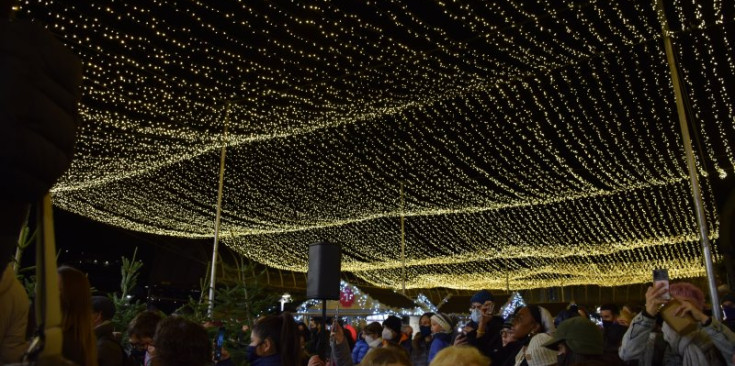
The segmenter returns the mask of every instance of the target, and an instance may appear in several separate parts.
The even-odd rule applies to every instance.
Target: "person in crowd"
[[[639,365],[644,366],[657,364],[690,366],[697,365],[705,365],[716,366],[724,364],[733,357],[735,341],[735,334],[721,323],[704,314],[704,294],[700,289],[690,283],[681,282],[671,284],[668,290],[669,294],[681,303],[673,313],[678,316],[690,316],[699,324],[699,328],[693,332],[685,335],[680,335],[664,322],[662,326],[663,338],[665,342],[665,348],[662,356],[657,356],[655,341],[650,335],[654,328],[660,308],[668,301],[664,296],[668,291],[664,283],[658,283],[648,288],[645,295],[646,299],[645,307],[632,321],[623,338],[619,353],[620,358],[624,361],[637,361]]]
[[[730,330],[735,331],[735,293],[730,292],[722,296],[721,301],[721,306],[723,314],[723,322]]]
[[[247,357],[250,364],[254,366],[296,366],[301,364],[300,360],[298,330],[296,323],[292,316],[287,311],[279,315],[271,315],[260,318],[255,324],[252,329],[251,336],[251,341],[247,351]]]
[[[365,346],[355,347],[352,354],[354,364],[360,364],[363,358],[371,351],[378,347],[382,344],[382,340],[381,335],[383,329],[379,322],[372,322],[366,326],[363,330],[363,335]]]
[[[202,325],[185,319],[179,316],[170,316],[158,322],[153,341],[155,348],[151,351],[152,355],[150,362],[150,366],[207,366],[212,364],[212,345],[205,329]]]
[[[513,323],[512,327],[515,339],[522,343],[522,347],[515,357],[515,366],[527,365],[530,366],[539,366],[554,365],[556,362],[556,352],[552,351],[542,345],[551,339],[550,333],[553,333],[555,329],[550,313],[545,308],[535,305],[527,305],[518,310],[513,319]]]
[[[600,307],[600,315],[603,325],[603,337],[605,354],[616,356],[624,335],[627,330],[627,327],[622,325],[618,322],[619,310],[618,306],[613,304],[605,304]]]
[[[575,317],[562,321],[550,340],[542,345],[557,353],[556,366],[568,366],[582,364],[590,366],[606,366],[621,365],[620,361],[611,362],[603,357],[604,344],[603,335],[599,328],[587,318],[579,317]]]
[[[402,333],[403,333],[410,339],[412,339],[414,334],[414,330],[413,329],[410,325],[406,324],[404,324],[401,329]]]
[[[496,359],[496,355],[502,347],[502,340],[500,334],[503,324],[503,318],[493,314],[495,308],[494,297],[488,290],[481,290],[473,295],[470,300],[470,319],[477,324],[477,330],[464,334],[460,334],[455,339],[454,345],[463,345],[468,344],[475,347],[481,352],[489,357],[494,364],[501,363],[502,360]]]
[[[17,279],[11,265],[7,265],[0,279],[0,364],[7,364],[20,362],[23,355],[28,346],[26,339],[26,331],[30,302],[24,289]]]
[[[61,305],[63,338],[62,353],[63,357],[81,366],[97,366],[97,348],[92,319],[92,305],[89,281],[84,273],[74,268],[62,265],[58,270],[58,277]]]
[[[402,342],[402,343],[408,351],[409,355],[413,353],[413,342],[412,342],[414,330],[413,329],[410,325],[406,324],[404,324],[401,328],[401,339],[405,339]]]
[[[515,366],[515,357],[521,350],[523,346],[523,343],[515,339],[513,331],[512,322],[515,316],[510,316],[503,325],[503,329],[501,331],[501,336],[503,344],[502,348],[497,352],[494,355],[498,362],[493,365],[498,366]]]
[[[354,348],[356,341],[356,332],[352,326],[350,325],[345,323],[343,319],[338,319],[338,322],[341,328],[342,328],[345,335],[345,338],[348,344],[350,351]],[[353,332],[355,332],[354,336]]]
[[[412,344],[412,351],[410,356],[411,362],[414,366],[424,366],[428,365],[428,359],[429,351],[432,339],[431,330],[431,317],[435,314],[430,312],[422,314],[419,320],[419,332],[413,337]]]
[[[319,354],[320,343],[327,343],[325,341],[328,337],[326,333],[320,334],[322,331],[322,324],[323,318],[318,316],[314,317],[311,317],[309,321],[310,340],[307,344],[307,349],[309,354],[314,355]],[[330,324],[331,319],[327,317],[326,322]],[[321,348],[325,348],[322,345]]]
[[[307,361],[301,363],[305,364],[312,355],[308,353],[307,346],[309,340],[311,335],[307,325],[302,322],[298,322],[297,326],[299,337],[300,353],[302,361]]]
[[[390,343],[403,347],[407,355],[409,354],[411,345],[409,344],[411,343],[410,338],[405,337],[405,336],[401,331],[402,322],[400,318],[392,315],[383,320],[383,329],[382,331],[383,345],[392,344]]]
[[[355,346],[352,350],[352,356],[353,364],[359,364],[362,359],[367,353],[369,349],[369,345],[367,343],[364,338],[364,333],[360,332],[358,336],[358,340],[355,345]]]
[[[431,363],[435,356],[443,349],[450,346],[453,330],[453,323],[451,319],[447,314],[441,313],[436,313],[431,318],[431,324],[432,338],[428,358],[428,362]]]
[[[554,318],[554,325],[558,327],[561,322],[568,319],[575,317],[581,316],[580,312],[579,307],[576,303],[572,302]]]
[[[484,355],[474,347],[464,345],[466,346],[460,346],[448,347],[439,352],[430,364],[432,366],[487,366],[491,364],[490,359]]]
[[[402,347],[392,344],[390,344],[384,347],[376,349],[368,354],[362,361],[361,366],[412,366],[408,357],[405,351]]]
[[[504,348],[509,344],[514,341],[513,335],[512,324],[504,323],[504,326],[501,332],[502,345]]]
[[[157,326],[162,318],[158,312],[144,311],[134,317],[129,324],[127,330],[129,343],[131,347],[130,356],[135,360],[136,364],[143,366],[148,366],[154,348],[154,344],[153,340]]]
[[[348,340],[350,347],[351,351],[353,349],[358,339],[358,333],[356,328],[350,324],[346,323],[342,320],[340,320],[340,326],[342,326],[346,335],[348,336]]]
[[[620,309],[620,313],[617,318],[616,322],[621,325],[627,328],[632,320],[639,311],[639,310],[635,309],[629,305],[625,305]]]
[[[81,97],[82,71],[81,60],[70,51],[49,31],[41,24],[22,21],[9,21],[5,15],[0,23],[0,41],[3,45],[0,56],[3,65],[0,69],[0,175],[0,263],[0,364],[19,362],[27,347],[26,334],[30,304],[27,294],[17,279],[10,263],[17,247],[18,237],[31,204],[38,201],[67,169],[71,163],[76,132],[81,122],[78,111],[78,103]]]
[[[125,355],[121,346],[115,338],[113,334],[114,327],[111,321],[115,313],[115,305],[107,296],[92,296],[92,319],[94,327],[94,332],[97,339],[97,348],[98,362],[99,366],[122,366]]]

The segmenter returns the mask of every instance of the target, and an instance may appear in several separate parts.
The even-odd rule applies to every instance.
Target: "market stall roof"
[[[244,256],[274,268],[305,272],[308,244],[325,239],[343,244],[343,269],[375,286],[400,289],[406,265],[406,288],[511,289],[580,284],[615,285],[647,281],[654,267],[668,267],[673,278],[703,275],[696,225],[668,66],[662,43],[661,18],[652,1],[453,1],[395,0],[362,2],[296,1],[113,1],[104,3],[52,1],[22,3],[16,17],[42,21],[83,59],[85,71],[82,130],[73,167],[52,190],[55,206],[107,223],[134,230],[184,237],[213,237],[220,148],[226,146],[221,239]],[[726,1],[664,2],[693,122],[710,239],[718,238],[718,223],[710,181],[733,173],[735,63],[732,59],[735,5]],[[405,216],[405,261],[402,255],[400,216]]]

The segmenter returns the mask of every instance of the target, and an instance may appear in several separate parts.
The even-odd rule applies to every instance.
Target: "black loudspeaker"
[[[309,263],[307,275],[307,290],[306,295],[307,299],[339,300],[340,296],[341,256],[341,249],[339,245],[323,242],[320,242],[309,245]]]

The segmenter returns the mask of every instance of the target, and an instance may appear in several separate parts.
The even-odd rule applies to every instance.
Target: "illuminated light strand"
[[[376,268],[373,281],[393,287],[400,276],[376,270],[395,259],[397,182],[408,180],[407,203],[414,237],[408,249],[413,260],[410,275],[431,276],[416,283],[440,285],[459,282],[441,272],[456,270],[455,261],[469,259],[486,247],[496,248],[520,282],[531,287],[563,283],[538,256],[551,255],[565,243],[575,243],[574,253],[590,252],[586,259],[570,259],[569,270],[591,272],[582,279],[598,284],[614,277],[602,277],[594,261],[629,271],[626,280],[649,278],[638,262],[664,258],[682,273],[696,273],[693,227],[693,216],[684,185],[678,136],[669,123],[673,104],[668,77],[661,67],[660,32],[650,5],[591,1],[554,9],[550,1],[539,1],[536,8],[520,1],[436,7],[456,22],[472,19],[469,29],[475,36],[463,41],[453,40],[450,29],[422,19],[422,12],[399,1],[368,4],[365,8],[342,8],[334,4],[180,3],[157,1],[144,7],[130,4],[93,5],[47,2],[21,6],[56,30],[85,59],[85,126],[79,145],[80,158],[55,191],[58,206],[104,222],[143,231],[195,237],[211,237],[214,171],[212,163],[224,100],[242,100],[233,110],[233,154],[228,164],[224,216],[228,244],[254,259],[294,269],[304,268],[303,246],[326,232],[348,243],[349,268]],[[706,141],[708,158],[723,156],[733,162],[727,126]],[[693,68],[689,75],[718,75],[707,89],[725,88],[732,66],[701,60],[708,73]],[[702,123],[705,132],[724,125],[731,107],[728,102],[715,104],[717,118]],[[718,224],[710,190],[705,195],[711,237],[716,238]],[[467,271],[475,276],[489,268],[503,272],[501,263],[471,264]],[[701,4],[698,26],[706,32],[708,8]],[[413,46],[413,39],[437,45],[432,49]],[[713,41],[705,36],[683,40],[699,44]],[[648,87],[631,93],[635,79]],[[659,251],[625,251],[628,245]],[[619,56],[636,61],[618,66]],[[576,148],[568,155],[559,142]],[[709,102],[695,99],[696,110]],[[617,99],[632,99],[632,104],[618,104]],[[661,145],[642,146],[657,138]],[[171,8],[175,16],[161,18]]]

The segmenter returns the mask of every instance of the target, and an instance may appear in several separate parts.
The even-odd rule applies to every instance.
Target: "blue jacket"
[[[355,344],[353,351],[352,352],[352,359],[354,364],[359,364],[369,350],[369,346],[365,340],[361,339]]]
[[[429,352],[428,360],[429,364],[433,360],[437,353],[438,353],[443,349],[451,345],[451,335],[446,333],[434,333]]]

